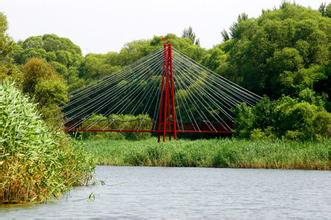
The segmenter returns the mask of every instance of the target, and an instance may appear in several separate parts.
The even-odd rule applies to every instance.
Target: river
[[[0,219],[18,219],[71,218],[86,219],[90,218],[101,219],[189,219],[285,219],[293,218],[300,219],[331,219],[331,171],[279,170],[251,169],[187,168],[141,167],[120,167],[98,166],[96,170],[96,177],[105,183],[84,187],[76,187],[58,201],[25,207],[0,208]]]

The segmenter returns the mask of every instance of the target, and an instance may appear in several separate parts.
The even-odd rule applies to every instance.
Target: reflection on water
[[[316,219],[331,219],[331,171],[306,171],[290,170],[236,169],[190,168],[131,167],[119,167],[99,166],[96,171],[97,178],[105,181],[105,185],[98,185],[86,187],[79,187],[74,189],[59,201],[51,203],[24,207],[0,208],[0,219],[67,218],[119,218],[148,219],[152,218],[163,219],[199,219],[203,218],[212,219],[276,219],[293,218]]]

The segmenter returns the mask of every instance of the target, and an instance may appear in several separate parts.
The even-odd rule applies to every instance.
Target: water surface
[[[150,167],[119,167],[99,166],[96,170],[96,175],[98,179],[105,181],[105,185],[99,185],[75,188],[60,200],[55,202],[28,207],[0,208],[0,219],[72,218],[86,219],[90,218],[103,219],[115,218],[126,219],[202,219],[290,219],[331,219],[331,171],[272,170],[256,169],[228,169],[206,168],[172,168]],[[96,196],[94,200],[88,199],[91,194]]]

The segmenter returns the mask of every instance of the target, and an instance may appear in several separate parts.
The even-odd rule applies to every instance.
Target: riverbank
[[[100,165],[131,166],[158,166],[181,167],[218,167],[241,168],[263,168],[286,169],[306,169],[331,170],[331,140],[327,140],[320,142],[306,142],[284,141],[280,140],[272,141],[256,141],[233,139],[189,140],[180,140],[158,144],[156,139],[151,139],[139,141],[116,140],[102,139],[89,139],[83,141],[85,150],[92,154]]]

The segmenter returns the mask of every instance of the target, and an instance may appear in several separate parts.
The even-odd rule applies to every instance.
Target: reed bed
[[[0,85],[0,204],[6,204],[36,202],[43,202],[52,198],[58,197],[73,186],[78,185],[84,185],[89,180],[94,169],[94,160],[80,147],[74,143],[61,132],[49,129],[41,118],[37,111],[36,105],[31,103],[28,97],[25,96],[11,84],[4,83]]]
[[[252,140],[230,139],[190,140],[180,140],[158,144],[155,139],[136,141],[101,139],[90,139],[81,141],[85,149],[93,155],[99,165],[134,166],[158,166],[181,167],[202,167],[257,168],[292,169],[307,169],[330,170],[331,166],[331,140],[326,140],[319,142],[302,142],[279,140],[270,141],[264,140],[250,141]]]

